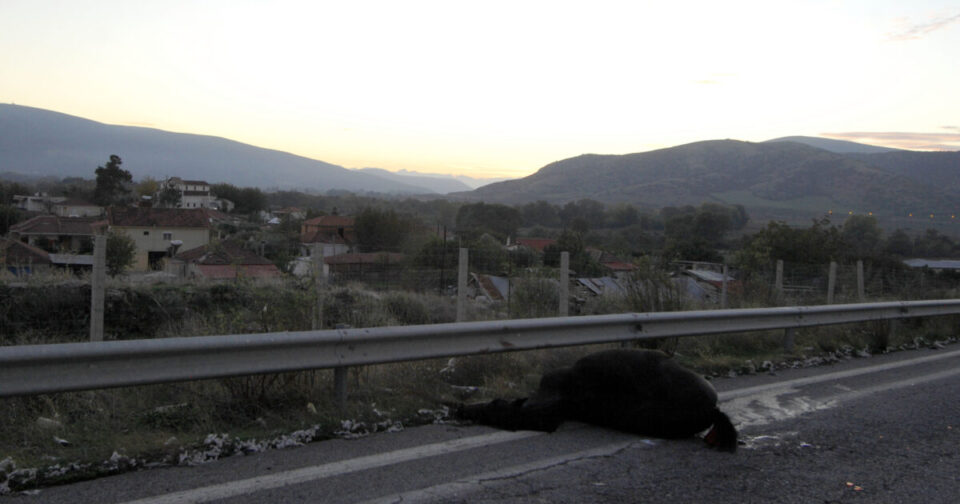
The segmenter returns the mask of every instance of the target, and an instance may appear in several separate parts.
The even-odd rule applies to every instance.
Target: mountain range
[[[134,178],[178,176],[243,186],[314,191],[343,190],[361,192],[446,195],[455,199],[519,205],[538,200],[559,204],[586,198],[609,204],[624,203],[655,210],[666,206],[697,205],[706,202],[743,205],[755,221],[774,219],[803,222],[826,213],[870,212],[878,216],[891,216],[960,214],[960,152],[915,152],[814,137],[784,137],[758,143],[729,140],[704,141],[646,152],[620,155],[587,154],[550,163],[527,177],[477,186],[490,181],[412,172],[392,172],[375,168],[353,169],[217,137],[168,132],[149,128],[110,125],[42,109],[0,103],[0,171],[43,176],[92,178],[96,167],[105,163],[111,154],[119,154]]]
[[[621,155],[587,154],[549,164],[527,177],[488,185],[468,193],[455,193],[452,197],[512,204],[541,200],[557,204],[587,197],[606,203],[628,203],[653,209],[666,206],[697,205],[706,202],[743,205],[754,219],[802,220],[834,212],[872,213],[878,216],[897,216],[960,213],[960,152],[913,152],[811,137],[788,137],[757,143],[729,140],[705,141],[641,153]]]
[[[352,170],[336,165],[280,151],[262,148],[218,137],[170,132],[149,128],[111,125],[43,109],[0,103],[0,172],[44,176],[93,178],[95,169],[107,162],[111,154],[118,154],[123,160],[123,168],[131,172],[135,180],[148,176],[161,179],[171,176],[205,180],[211,183],[225,182],[240,186],[318,191],[343,190],[358,192],[417,194],[433,194],[468,190],[483,184],[469,185],[450,177],[420,175],[414,172],[394,174],[385,170]]]

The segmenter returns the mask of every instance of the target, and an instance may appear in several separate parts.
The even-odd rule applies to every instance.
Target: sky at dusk
[[[625,154],[711,139],[758,141],[789,135],[818,136],[920,150],[960,150],[960,1],[921,0],[701,1],[415,1],[90,1],[0,0],[0,101],[53,110],[106,123],[219,136],[346,166],[520,178],[554,161],[586,153]]]

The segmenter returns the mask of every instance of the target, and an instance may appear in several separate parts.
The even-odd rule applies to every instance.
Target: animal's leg
[[[462,419],[469,420],[478,423],[508,430],[532,430],[550,432],[555,431],[563,420],[560,414],[560,406],[559,401],[531,400],[525,398],[512,401],[497,399],[487,403],[465,405],[458,409],[457,416]]]

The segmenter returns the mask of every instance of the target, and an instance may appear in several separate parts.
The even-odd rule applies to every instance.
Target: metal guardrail
[[[622,314],[349,329],[136,340],[0,347],[0,397],[159,383],[372,364],[489,353],[669,337],[679,337],[805,327],[915,317],[960,314],[960,300],[939,300],[791,307]]]

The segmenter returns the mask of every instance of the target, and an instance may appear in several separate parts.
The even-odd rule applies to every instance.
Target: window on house
[[[148,236],[149,235],[149,231],[144,231],[143,234],[144,236]]]
[[[163,240],[172,240],[172,232],[163,232],[162,237]]]

